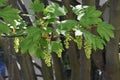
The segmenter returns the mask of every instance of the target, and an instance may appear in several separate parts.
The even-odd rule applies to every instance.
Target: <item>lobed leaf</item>
[[[101,16],[102,12],[98,10],[96,10],[96,8],[94,6],[90,6],[86,8],[85,11],[85,15],[84,16],[90,17],[99,18]]]
[[[107,41],[111,40],[109,39],[112,38],[114,37],[114,32],[113,34],[114,27],[111,25],[104,22],[102,22],[98,24],[97,31],[101,37]]]
[[[8,34],[10,32],[10,28],[7,26],[8,25],[1,22],[0,23],[0,34],[4,33]]]
[[[43,60],[45,55],[43,50],[41,50],[41,48],[38,48],[35,54],[35,56],[38,58],[42,58]]]
[[[53,52],[58,53],[59,48],[60,49],[63,50],[63,47],[61,42],[59,41],[53,41],[51,42],[52,50]]]
[[[36,0],[30,4],[32,10],[36,12],[42,12],[44,10],[45,6],[45,5],[38,0]]]
[[[44,11],[44,13],[47,17],[48,19],[51,18],[57,18],[57,17],[66,15],[67,11],[65,7],[64,6],[60,7],[58,4],[54,3],[52,3],[52,5],[47,6]]]
[[[84,15],[82,15],[81,19],[80,17],[80,22],[81,26],[86,27],[90,27],[91,25],[98,24],[100,22],[101,22],[103,21],[99,18],[101,15],[102,14],[101,11],[96,10],[96,8],[94,7],[88,7],[84,9]]]
[[[94,50],[99,49],[103,49],[105,44],[105,41],[101,38],[100,37],[89,32],[85,30],[81,30],[83,31],[83,34],[86,40],[87,40],[91,43],[92,47]]]
[[[20,17],[18,13],[21,12],[19,10],[15,9],[10,6],[8,6],[0,10],[0,17],[2,17],[7,24],[12,24],[10,25],[15,26],[15,21],[13,20],[17,20],[21,18]]]
[[[27,51],[29,48],[30,44],[32,44],[32,40],[30,38],[26,38],[24,39],[20,42],[20,46],[19,46],[21,50],[22,53],[28,52]]]
[[[79,24],[77,21],[73,20],[63,20],[65,21],[60,21],[62,22],[58,23],[58,28],[60,33],[63,34],[64,34],[69,31],[72,31],[75,27],[76,26]],[[65,31],[65,33],[63,32],[61,31]]]

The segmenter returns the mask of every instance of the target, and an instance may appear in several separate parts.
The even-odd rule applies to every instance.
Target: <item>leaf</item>
[[[79,23],[80,21],[81,26],[86,27],[90,27],[92,25],[97,24],[103,21],[99,18],[102,13],[102,12],[98,10],[97,11],[95,7],[88,7],[84,9],[84,15],[82,15],[82,18],[81,16]]]
[[[53,52],[57,53],[59,49],[63,50],[63,47],[60,41],[53,41],[51,42],[52,50]]]
[[[72,11],[77,15],[80,15],[83,11],[82,12],[83,8],[83,5],[77,5],[74,7],[72,7]]]
[[[37,47],[39,44],[39,42],[41,38],[41,33],[40,35],[41,31],[40,33],[40,28],[36,27],[31,27],[26,30],[25,31],[27,35],[21,43],[20,48],[21,46],[21,52],[23,53],[27,51],[28,50],[30,54],[34,54],[36,51]],[[29,46],[29,47],[28,48],[28,46]]]
[[[91,15],[91,17],[93,17],[97,18],[101,16],[102,12],[98,10],[95,10]]]
[[[77,5],[74,7],[72,7],[72,11],[77,15],[77,19],[80,20],[83,15],[84,17],[85,12],[84,14],[84,9],[88,7],[89,6]]]
[[[57,18],[58,16],[62,16],[66,15],[67,11],[65,7],[63,7],[65,6],[61,7],[57,4],[56,3],[52,3],[52,4],[46,7],[44,11],[44,14],[48,16],[48,18]]]
[[[27,33],[27,36],[32,38],[35,37],[36,34],[39,34],[39,37],[41,32],[40,28],[32,26],[32,27],[27,28],[25,32]]]
[[[28,50],[30,55],[32,55],[36,53],[37,48],[37,44],[33,43],[35,44],[31,43],[30,42]]]
[[[91,43],[92,47],[94,50],[99,49],[103,49],[105,44],[105,41],[101,38],[100,37],[89,32],[85,30],[82,30],[84,36],[86,40],[87,40]]]
[[[41,31],[43,32],[41,33],[50,34],[55,31],[54,30],[52,27],[44,27]]]
[[[40,44],[42,47],[46,47],[48,44],[47,40],[43,38],[40,39]]]
[[[96,36],[94,39],[95,42],[92,42],[96,44],[93,45],[93,49],[96,50],[97,48],[102,50],[103,49],[105,44],[104,40],[103,40],[99,37]]]
[[[76,26],[78,26],[79,23],[77,21],[73,20],[66,20],[56,23],[58,24],[58,28],[56,30],[57,34],[61,34],[66,35],[70,33],[68,32],[74,30]]]
[[[26,51],[29,49],[28,45],[29,47],[31,43],[32,45],[32,40],[30,38],[27,38],[23,39],[20,43],[20,48],[22,53],[28,52]]]
[[[32,39],[32,41],[36,43],[39,42],[40,38],[41,40],[41,33],[40,29],[35,27],[36,28],[31,28],[31,30],[29,30],[27,34],[28,34],[27,37],[31,39]],[[32,29],[33,29],[33,30],[32,31]]]
[[[83,27],[90,27],[91,25],[98,24],[100,22],[101,22],[103,21],[99,18],[90,17],[90,18],[85,16],[81,18],[80,23]]]
[[[36,0],[30,4],[32,10],[36,12],[42,12],[44,9],[45,5],[38,0]]]
[[[8,28],[7,24],[5,24],[1,22],[0,23],[0,34],[4,33],[8,34],[10,31],[9,26]]]
[[[44,51],[39,48],[38,48],[35,54],[35,57],[44,59],[44,55],[45,57]]]
[[[92,17],[97,18],[101,16],[102,12],[98,10],[95,10],[97,9],[93,6],[90,6],[86,8],[85,11],[85,16],[90,17]]]
[[[33,34],[33,42],[36,42],[40,40],[41,38],[40,32],[37,32]]]
[[[15,9],[10,6],[8,6],[0,10],[0,17],[2,17],[5,21],[6,22],[9,24],[12,24],[10,25],[15,26],[15,24],[14,20],[16,20],[20,19],[20,17],[18,13],[21,12],[19,10]]]
[[[72,31],[70,30],[74,29],[74,27],[78,25],[78,22],[74,20],[63,20],[65,21],[61,21],[58,25],[58,28],[62,30],[68,31]]]
[[[107,41],[111,40],[109,39],[112,38],[114,37],[114,31],[113,33],[114,27],[113,26],[104,22],[102,22],[98,24],[97,31],[101,37]]]
[[[0,7],[5,5],[3,4],[7,1],[5,0],[0,0]]]

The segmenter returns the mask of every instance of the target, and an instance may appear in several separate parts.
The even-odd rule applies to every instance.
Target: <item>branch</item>
[[[66,14],[66,19],[75,19],[76,17],[74,13],[72,12],[72,8],[70,7],[71,3],[70,0],[62,0],[63,2],[64,7],[65,6],[68,11],[67,16]]]
[[[63,3],[61,1],[51,0],[51,1],[59,4],[60,5]]]
[[[28,14],[28,12],[25,6],[22,2],[21,0],[18,0],[19,9],[22,11],[21,14],[20,14],[25,21],[28,22],[28,26],[31,25],[32,25],[32,23],[30,19],[30,17],[21,15],[24,14]]]
[[[76,1],[78,0],[70,0],[71,2],[70,1],[71,5],[75,6],[80,4],[82,4]]]

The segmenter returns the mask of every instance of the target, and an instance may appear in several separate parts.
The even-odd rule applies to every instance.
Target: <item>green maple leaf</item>
[[[60,29],[68,31],[72,30],[77,24],[78,26],[78,22],[75,20],[63,20],[65,21],[61,21],[58,25]]]
[[[102,22],[98,24],[97,31],[101,37],[107,41],[111,40],[110,39],[110,38],[114,38],[114,32],[113,34],[114,27],[111,25],[104,22]]]
[[[21,12],[19,10],[15,9],[10,6],[8,6],[0,10],[0,17],[2,17],[6,23],[11,24],[13,26],[15,26],[15,24],[14,20],[16,20],[20,19],[20,17],[18,13]]]
[[[52,41],[51,43],[52,47],[52,51],[56,53],[57,53],[59,49],[63,50],[63,47],[60,41]]]
[[[45,5],[38,0],[35,0],[34,2],[29,5],[31,5],[31,9],[36,12],[40,12],[44,10]]]
[[[95,10],[97,9],[93,6],[90,6],[86,8],[85,11],[85,16],[90,17],[99,18],[101,16],[102,12],[98,10]]]
[[[93,34],[88,31],[84,30],[82,30],[84,36],[86,40],[88,40],[92,45],[92,47],[94,50],[99,49],[103,49],[105,44],[105,41],[99,36]]]
[[[80,24],[84,27],[90,27],[92,25],[97,24],[103,21],[99,18],[101,16],[102,12],[98,10],[97,11],[95,7],[88,7],[84,9],[84,14],[81,18],[80,20]]]
[[[45,57],[44,51],[39,48],[38,48],[35,54],[35,57],[44,59],[44,55]]]
[[[2,23],[1,21],[0,23],[0,34],[5,33],[9,33],[10,31],[9,26],[8,28],[7,24]]]
[[[55,18],[59,16],[63,16],[66,15],[67,11],[65,7],[64,6],[60,7],[58,4],[54,3],[53,4],[46,7],[44,11],[44,14],[48,16],[47,17],[51,18]]]

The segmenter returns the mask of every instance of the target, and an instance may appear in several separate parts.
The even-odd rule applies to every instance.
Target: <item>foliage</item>
[[[35,0],[32,4],[31,2],[31,9],[36,12],[40,12],[44,10],[44,6],[45,8],[44,4],[39,2],[39,0]]]
[[[111,36],[112,39],[114,36],[113,32],[111,31],[114,30],[113,26],[109,24],[104,23],[106,22],[102,22],[98,24],[97,31],[101,37],[107,41],[109,41]]]
[[[12,24],[10,25],[15,26],[15,24],[14,20],[16,20],[20,19],[19,14],[18,16],[19,10],[15,9],[14,9],[10,6],[8,6],[0,10],[0,17],[2,17],[7,24]]]
[[[2,17],[4,21],[4,23],[2,22],[0,22],[0,34],[4,34],[3,33],[7,34],[14,31],[12,30],[11,32],[10,30],[9,26],[6,25],[9,24],[13,26],[19,26],[19,30],[18,31],[16,27],[15,29],[14,27],[15,31],[12,35],[17,35],[21,34],[26,36],[16,37],[15,38],[15,46],[16,52],[18,52],[19,48],[22,53],[29,52],[30,55],[35,55],[36,57],[44,59],[48,66],[50,66],[51,57],[51,53],[55,53],[60,57],[63,50],[64,50],[61,39],[60,40],[61,35],[65,37],[64,43],[66,48],[67,49],[68,49],[70,45],[69,44],[70,41],[74,41],[77,44],[78,48],[79,49],[80,49],[84,48],[87,58],[90,58],[91,50],[94,49],[94,50],[99,49],[103,49],[105,44],[111,39],[109,38],[113,38],[114,36],[113,32],[114,28],[113,26],[109,24],[104,22],[100,19],[101,13],[101,12],[94,7],[88,6],[84,6],[78,5],[74,7],[72,7],[73,12],[77,15],[77,19],[75,20],[64,20],[60,21],[59,18],[60,16],[64,16],[67,14],[67,10],[64,6],[60,7],[58,4],[54,3],[45,7],[45,5],[38,0],[35,0],[35,1],[31,3],[31,9],[35,12],[41,12],[43,13],[43,17],[38,19],[34,21],[34,24],[36,24],[36,26],[30,26],[26,29],[23,29],[24,25],[23,20],[19,20],[18,22],[23,25],[15,25],[15,21],[13,20],[17,20],[20,19],[19,14],[19,10],[17,10],[10,7],[12,6],[8,6],[2,9],[0,9],[0,17]],[[0,3],[1,4],[2,4],[2,0]]]
[[[1,0],[0,3],[0,7],[4,6],[4,3],[7,1],[5,0]]]
[[[53,22],[54,23],[55,22],[58,17],[59,19],[59,16],[63,16],[66,15],[67,11],[65,7],[64,6],[60,7],[58,4],[52,3],[52,4],[47,6],[44,10],[43,12],[45,16],[44,18],[48,20],[49,22]]]
[[[10,28],[14,27],[15,29],[16,25],[15,20],[21,19],[19,15],[20,11],[11,7],[12,6],[5,6],[4,8],[4,2],[5,4],[6,0],[1,0],[0,3],[0,19],[1,17],[0,24],[0,34],[4,33],[5,34],[11,34],[9,33],[13,32],[13,28],[11,32],[10,29]]]
[[[5,33],[7,33],[7,35],[10,31],[9,27],[4,23],[2,22],[0,22],[0,34]]]

